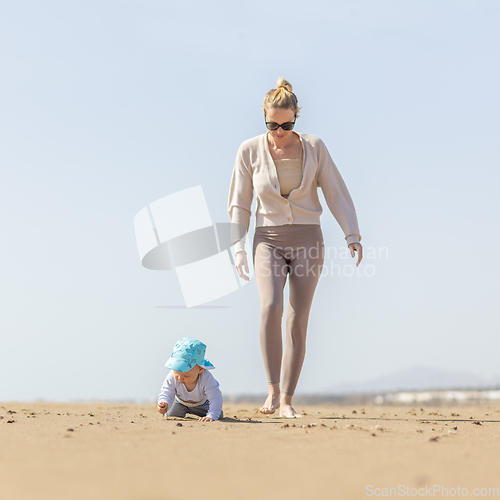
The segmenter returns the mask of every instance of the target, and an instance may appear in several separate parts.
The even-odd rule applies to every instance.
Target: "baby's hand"
[[[168,404],[167,406],[166,402],[159,402],[157,406],[158,412],[163,415],[164,414],[166,413],[168,409]]]
[[[212,418],[208,417],[201,417],[200,419],[199,417],[199,422],[212,422],[213,420]]]

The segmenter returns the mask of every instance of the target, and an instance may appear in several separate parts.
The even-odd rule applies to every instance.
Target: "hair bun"
[[[292,92],[292,86],[284,77],[280,77],[277,81],[277,90],[283,88],[290,92]]]
[[[277,85],[275,89],[270,89],[264,98],[264,102],[262,107],[265,117],[268,109],[273,108],[291,109],[298,118],[300,109],[296,95],[292,92],[292,86],[284,77],[280,77],[277,81]]]

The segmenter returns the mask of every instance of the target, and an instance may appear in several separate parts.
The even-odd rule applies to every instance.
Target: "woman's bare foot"
[[[280,399],[280,417],[293,418],[302,418],[302,415],[297,413],[291,405],[292,400],[292,396],[287,395],[283,394]]]
[[[268,396],[264,404],[259,411],[264,414],[271,414],[275,413],[276,409],[280,407],[280,393],[279,384],[270,384],[268,388]]]

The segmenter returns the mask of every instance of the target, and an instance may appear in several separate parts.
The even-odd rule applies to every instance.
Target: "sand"
[[[462,496],[466,487],[469,495],[500,497],[500,407],[490,406],[444,408],[388,406],[355,407],[339,406],[297,406],[297,410],[305,414],[302,419],[286,419],[261,415],[253,404],[224,405],[225,420],[211,423],[199,423],[194,417],[184,419],[164,418],[156,412],[155,405],[97,403],[92,404],[26,403],[0,403],[0,499],[24,500],[93,499],[148,500],[173,499],[251,499],[268,497],[292,499],[354,499],[387,497]]]

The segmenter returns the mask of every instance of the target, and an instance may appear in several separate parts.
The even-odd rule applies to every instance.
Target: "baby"
[[[164,382],[158,400],[158,411],[163,415],[178,417],[185,417],[186,413],[190,413],[199,416],[199,421],[214,421],[223,417],[222,407],[223,401],[218,382],[208,370],[215,368],[205,357],[206,345],[197,340],[186,337],[179,340],[175,345],[171,356],[164,366],[171,369]]]

